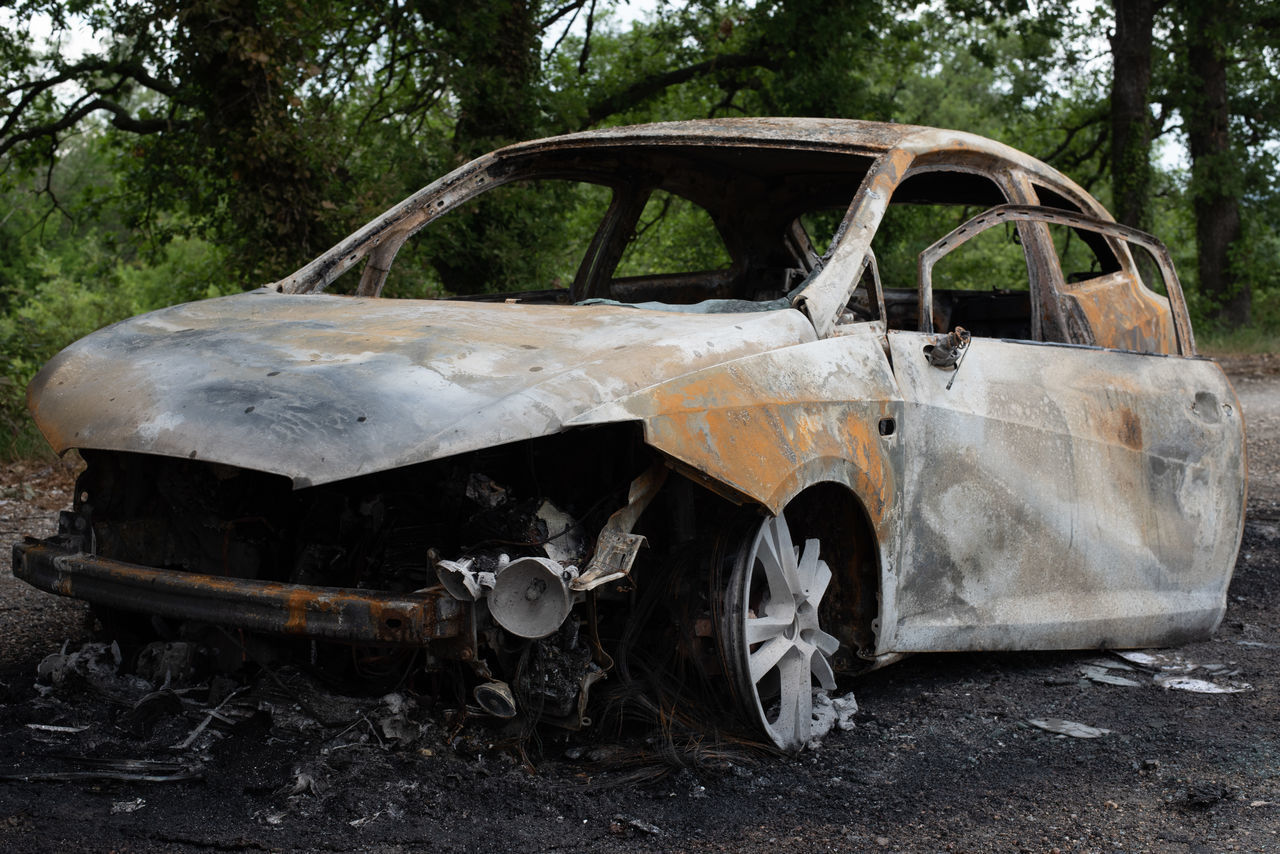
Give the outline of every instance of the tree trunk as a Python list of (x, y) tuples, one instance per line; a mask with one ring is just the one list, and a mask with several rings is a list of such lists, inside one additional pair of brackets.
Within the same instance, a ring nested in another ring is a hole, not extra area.
[[(204, 0), (185, 4), (174, 39), (179, 55), (179, 73), (187, 103), (203, 117), (189, 141), (190, 150), (175, 155), (189, 162), (213, 162), (211, 192), (226, 192), (227, 231), (224, 235), (242, 273), (250, 281), (268, 281), (288, 272), (297, 263), (326, 247), (337, 237), (324, 220), (325, 185), (320, 178), (336, 160), (332, 152), (308, 139), (304, 123), (290, 112), (291, 80), (276, 69), (293, 68), (309, 57), (301, 35), (308, 24), (303, 12), (268, 9), (264, 3), (241, 0)], [(161, 169), (172, 170), (174, 162), (164, 162)]]
[(1115, 16), (1114, 32), (1110, 38), (1113, 66), (1110, 105), (1112, 149), (1111, 166), (1115, 213), (1120, 222), (1142, 229), (1149, 229), (1147, 206), (1150, 190), (1151, 168), (1150, 164), (1151, 122), (1148, 106), (1148, 94), (1150, 85), (1154, 0), (1113, 0)]
[[(541, 47), (537, 20), (540, 0), (473, 0), (467, 4), (449, 0), (418, 0), (423, 16), (440, 28), (441, 48), (457, 65), (450, 84), (458, 107), (453, 140), (455, 158), (459, 163), (506, 144), (538, 136)], [(540, 223), (533, 213), (508, 199), (513, 191), (506, 188), (479, 200), (465, 211), (455, 211), (448, 224), (432, 229), (422, 242), (431, 247), (429, 255), (445, 289), (454, 295), (511, 290), (520, 285), (531, 290), (544, 285), (525, 278), (528, 272), (522, 265), (522, 253), (513, 253), (511, 246), (537, 246)]]
[(538, 121), (537, 88), (540, 66), (540, 43), (536, 20), (538, 0), (478, 0), (467, 5), (470, 10), (458, 20), (454, 39), (461, 52), (462, 66), (455, 80), (459, 108), (455, 131), (455, 147), (461, 156), (473, 157), (504, 144), (526, 139), (533, 135)]
[(1239, 280), (1231, 266), (1232, 249), (1241, 238), (1240, 193), (1240, 166), (1231, 147), (1227, 82), (1228, 48), (1223, 33), (1239, 10), (1233, 2), (1206, 8), (1197, 2), (1188, 2), (1183, 23), (1186, 30), (1188, 68), (1191, 79), (1187, 90), (1185, 116), (1192, 167), (1192, 187), (1199, 261), (1200, 289), (1214, 304), (1213, 316), (1231, 329), (1250, 323), (1251, 295), (1247, 281)]

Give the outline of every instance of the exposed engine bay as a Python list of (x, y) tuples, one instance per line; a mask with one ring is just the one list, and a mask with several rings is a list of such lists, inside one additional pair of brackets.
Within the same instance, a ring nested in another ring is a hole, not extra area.
[[(720, 499), (677, 476), (647, 518), (661, 524), (636, 525), (669, 471), (629, 425), (615, 425), (547, 437), (296, 491), (284, 477), (208, 463), (137, 454), (85, 451), (88, 467), (78, 480), (74, 510), (63, 514), (61, 541), (99, 559), (158, 570), (292, 586), (414, 595), (424, 591), (464, 603), (461, 630), (423, 643), (421, 637), (394, 644), (279, 637), (237, 627), (234, 601), (211, 622), (134, 614), (135, 609), (97, 606), (101, 620), (140, 632), (199, 641), (225, 670), (292, 657), (373, 687), (417, 673), (451, 671), (481, 710), (498, 717), (524, 716), (573, 729), (584, 726), (589, 689), (615, 665), (607, 649), (626, 633), (636, 594), (632, 563), (677, 550), (682, 537), (691, 539), (698, 503), (714, 514)], [(714, 643), (703, 620), (704, 656), (714, 671)], [(135, 611), (155, 613), (156, 603), (139, 594)]]

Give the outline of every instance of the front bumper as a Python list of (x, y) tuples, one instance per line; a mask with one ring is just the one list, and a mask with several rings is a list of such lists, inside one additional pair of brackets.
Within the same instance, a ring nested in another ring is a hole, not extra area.
[(410, 593), (290, 584), (148, 568), (75, 551), (63, 537), (44, 540), (29, 539), (13, 546), (13, 575), (41, 589), (103, 606), (181, 620), (189, 620), (271, 634), (356, 643), (399, 645), (422, 645), (432, 640), (463, 639), (463, 657), (470, 646), (464, 642), (471, 633), (471, 605), (452, 598), (441, 586)]

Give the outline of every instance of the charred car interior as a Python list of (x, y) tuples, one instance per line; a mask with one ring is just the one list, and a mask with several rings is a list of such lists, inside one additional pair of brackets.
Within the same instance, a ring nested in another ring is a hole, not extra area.
[[(1177, 276), (1158, 240), (1115, 223), (1089, 194), (1050, 167), (1001, 144), (959, 132), (846, 120), (742, 119), (616, 128), (512, 145), (465, 165), (390, 210), (290, 277), (244, 294), (164, 309), (98, 331), (55, 356), (28, 389), (33, 418), (59, 454), (75, 448), (87, 463), (57, 537), (14, 545), (14, 574), (40, 588), (93, 603), (104, 622), (198, 640), (223, 670), (291, 658), (375, 685), (413, 673), (438, 673), (475, 712), (578, 729), (591, 724), (592, 687), (601, 681), (697, 685), (759, 738), (790, 751), (812, 739), (815, 691), (914, 651), (1162, 646), (1211, 633), (1220, 619), (1244, 519), (1243, 427), (1235, 394), (1216, 363), (1198, 356)], [(488, 193), (545, 189), (567, 206), (559, 240), (527, 241), (489, 224), (467, 228), (498, 255), (445, 258), (430, 300), (398, 256), (419, 232), (440, 234), (433, 251), (471, 239), (448, 223), (483, 216)]]

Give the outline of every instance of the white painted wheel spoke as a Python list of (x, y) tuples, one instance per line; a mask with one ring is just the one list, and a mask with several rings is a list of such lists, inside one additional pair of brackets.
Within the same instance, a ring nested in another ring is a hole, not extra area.
[(818, 569), (821, 563), (819, 559), (819, 542), (815, 539), (806, 540), (798, 565), (798, 579), (801, 589), (806, 596), (810, 595), (818, 576)]
[(757, 650), (749, 654), (749, 669), (751, 682), (753, 686), (757, 685), (771, 669), (773, 669), (793, 646), (785, 637), (776, 636)]
[(832, 573), (825, 561), (817, 561), (814, 580), (809, 589), (808, 596), (809, 601), (813, 603), (815, 608), (825, 594), (827, 588), (832, 578)]
[(782, 636), (784, 632), (793, 622), (793, 617), (789, 612), (775, 616), (771, 614), (763, 617), (747, 617), (745, 631), (745, 639), (748, 645), (752, 645)]
[(776, 726), (778, 731), (774, 736), (780, 736), (796, 747), (802, 746), (808, 742), (812, 724), (812, 688), (809, 664), (802, 655), (788, 656), (779, 668), (781, 680), (779, 703), (780, 714)]
[(780, 595), (785, 590), (794, 595), (802, 589), (798, 571), (796, 550), (791, 538), (788, 526), (784, 515), (780, 514), (770, 522), (766, 522), (764, 529), (766, 539), (770, 539), (781, 566), (783, 574), (784, 587), (773, 591)]
[(818, 681), (822, 688), (828, 691), (832, 691), (836, 688), (836, 684), (834, 674), (827, 656), (819, 652), (813, 655), (811, 659), (811, 668), (813, 675)]
[(769, 590), (773, 597), (780, 599), (790, 591), (786, 571), (783, 565), (783, 558), (779, 555), (776, 542), (766, 531), (758, 540), (759, 547), (756, 553), (756, 558), (766, 574), (766, 582)]
[(811, 641), (822, 654), (829, 657), (833, 655), (839, 649), (839, 640), (833, 636), (823, 631), (820, 628), (815, 630)]
[(804, 747), (812, 737), (813, 692), (817, 686), (834, 691), (836, 684), (830, 658), (838, 649), (839, 641), (819, 627), (819, 608), (834, 575), (821, 556), (821, 543), (816, 539), (805, 539), (802, 548), (797, 548), (783, 514), (762, 522), (732, 578), (726, 600), (734, 606), (726, 612), (731, 669), (746, 707), (777, 746), (790, 751)]

